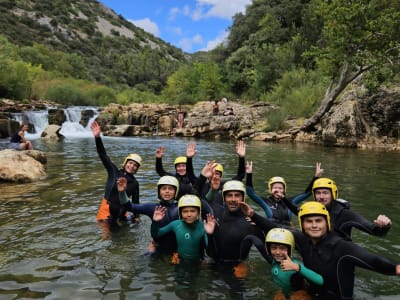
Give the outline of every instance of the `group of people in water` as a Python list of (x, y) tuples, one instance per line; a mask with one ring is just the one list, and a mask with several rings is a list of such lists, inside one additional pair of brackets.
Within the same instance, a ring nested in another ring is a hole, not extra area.
[[(91, 126), (98, 154), (108, 174), (104, 194), (97, 217), (98, 221), (117, 227), (127, 220), (127, 213), (132, 212), (131, 222), (137, 221), (141, 215), (146, 215), (152, 220), (150, 229), (152, 240), (149, 245), (149, 251), (154, 255), (159, 254), (171, 256), (173, 264), (187, 264), (195, 266), (205, 262), (230, 266), (235, 273), (248, 258), (250, 249), (254, 246), (265, 260), (271, 265), (272, 279), (280, 288), (273, 299), (352, 299), (355, 279), (355, 266), (389, 275), (400, 275), (400, 264), (389, 259), (372, 253), (351, 241), (351, 233), (353, 227), (372, 235), (383, 236), (391, 229), (391, 221), (386, 215), (379, 215), (374, 221), (370, 221), (351, 209), (350, 204), (338, 197), (338, 188), (333, 179), (322, 177), (323, 170), (320, 163), (316, 164), (315, 173), (310, 183), (302, 194), (290, 197), (286, 195), (287, 185), (283, 177), (272, 177), (267, 184), (269, 194), (266, 198), (257, 194), (252, 183), (252, 162), (245, 162), (246, 144), (239, 140), (236, 145), (238, 160), (237, 174), (230, 180), (223, 181), (224, 168), (220, 163), (212, 160), (206, 163), (197, 177), (193, 169), (193, 158), (197, 152), (193, 142), (187, 144), (186, 156), (177, 157), (174, 163), (176, 172), (165, 172), (162, 161), (165, 148), (159, 147), (156, 151), (156, 170), (160, 177), (157, 184), (158, 201), (153, 203), (139, 203), (139, 184), (135, 175), (143, 163), (139, 154), (130, 154), (124, 159), (122, 168), (117, 167), (109, 158), (102, 142), (100, 125), (94, 121)], [(263, 214), (257, 213), (245, 200), (246, 195), (263, 209)], [(291, 220), (295, 214), (298, 220), (297, 228)], [(237, 271), (238, 276), (244, 275)], [(307, 201), (310, 196), (313, 200)]]

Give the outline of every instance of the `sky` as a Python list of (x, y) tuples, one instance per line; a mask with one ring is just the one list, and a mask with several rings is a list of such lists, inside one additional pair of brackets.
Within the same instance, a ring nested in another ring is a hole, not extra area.
[(245, 12), (246, 5), (250, 4), (253, 0), (144, 0), (140, 1), (132, 0), (98, 0), (102, 3), (137, 26), (188, 53), (193, 53), (197, 51), (207, 51), (213, 49), (226, 39), (228, 34), (228, 30), (232, 23), (232, 18), (236, 13)]

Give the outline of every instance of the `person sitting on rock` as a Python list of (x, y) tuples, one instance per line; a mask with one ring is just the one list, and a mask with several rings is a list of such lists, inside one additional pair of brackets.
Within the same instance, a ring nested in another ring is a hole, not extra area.
[(15, 132), (13, 136), (11, 137), (10, 142), (10, 147), (11, 149), (22, 150), (33, 150), (33, 148), (32, 143), (25, 138), (24, 133), (26, 131), (29, 129), (29, 125), (27, 123), (23, 123), (20, 127), (19, 131)]

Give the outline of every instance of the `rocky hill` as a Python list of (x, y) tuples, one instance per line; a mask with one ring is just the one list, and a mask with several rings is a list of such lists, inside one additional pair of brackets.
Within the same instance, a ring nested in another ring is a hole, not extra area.
[[(141, 82), (152, 80), (151, 74), (143, 75), (131, 74), (139, 65), (141, 60), (153, 61), (157, 63), (161, 58), (172, 71), (177, 63), (185, 61), (189, 58), (188, 54), (139, 28), (99, 2), (94, 0), (0, 0), (0, 31), (11, 43), (26, 47), (40, 44), (54, 50), (76, 55), (83, 60), (88, 74), (81, 74), (81, 78), (95, 81), (106, 84), (112, 83), (109, 78), (118, 78), (119, 83), (133, 86)], [(46, 68), (46, 64), (40, 61), (42, 48), (38, 47), (24, 54), (28, 61), (35, 63), (41, 63), (42, 67)], [(158, 76), (164, 70), (158, 70)], [(78, 58), (76, 61), (71, 63), (79, 63)], [(134, 81), (133, 75), (137, 76)]]

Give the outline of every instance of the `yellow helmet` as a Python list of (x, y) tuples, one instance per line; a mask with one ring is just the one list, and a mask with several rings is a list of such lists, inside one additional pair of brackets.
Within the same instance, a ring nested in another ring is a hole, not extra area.
[(139, 168), (142, 164), (142, 159), (140, 155), (132, 153), (133, 154), (130, 154), (125, 158), (123, 162), (123, 166), (125, 166), (125, 164), (126, 164), (128, 160), (132, 160), (136, 162), (139, 166)]
[(272, 193), (272, 185), (276, 183), (282, 183), (284, 187), (284, 192), (286, 195), (286, 183), (283, 177), (276, 176), (271, 178), (270, 178), (268, 182), (268, 192), (271, 193)]
[(175, 187), (175, 192), (174, 199), (176, 199), (179, 189), (179, 183), (177, 179), (173, 176), (163, 176), (158, 180), (157, 187), (158, 191), (158, 195), (160, 198), (159, 191), (161, 186), (164, 185), (169, 185)]
[(174, 162), (174, 165), (181, 164), (186, 164), (187, 162), (187, 158), (184, 156), (180, 156), (176, 158)]
[(320, 188), (324, 188), (332, 190), (331, 191), (332, 196), (333, 200), (336, 200), (338, 197), (338, 191), (337, 187), (335, 183), (332, 179), (326, 178), (319, 178), (315, 180), (312, 187), (313, 197), (314, 195), (314, 200), (316, 199), (315, 196), (315, 190)]
[(195, 195), (190, 194), (186, 194), (181, 197), (178, 202), (179, 216), (181, 219), (181, 214), (180, 212), (182, 207), (195, 207), (199, 209), (199, 217), (201, 214), (201, 202), (199, 198)]
[(328, 211), (325, 206), (321, 203), (316, 201), (311, 201), (304, 203), (300, 208), (298, 214), (298, 221), (300, 228), (301, 231), (303, 231), (302, 225), (302, 221), (305, 216), (317, 215), (321, 215), (325, 217), (328, 225), (328, 230), (330, 231), (331, 229), (330, 216)]
[(268, 232), (265, 240), (267, 248), (268, 253), (271, 254), (270, 251), (270, 243), (274, 243), (286, 245), (289, 247), (288, 256), (292, 257), (295, 246), (294, 236), (293, 235), (289, 230), (281, 228), (273, 228)]
[(218, 163), (217, 162), (215, 169), (215, 171), (219, 171), (221, 174), (221, 176), (224, 170), (222, 165)]
[(228, 180), (230, 181), (226, 181), (223, 186), (222, 191), (223, 200), (225, 201), (225, 196), (226, 192), (231, 191), (238, 191), (242, 192), (243, 196), (243, 201), (246, 194), (246, 189), (244, 185), (241, 181), (235, 180)]

